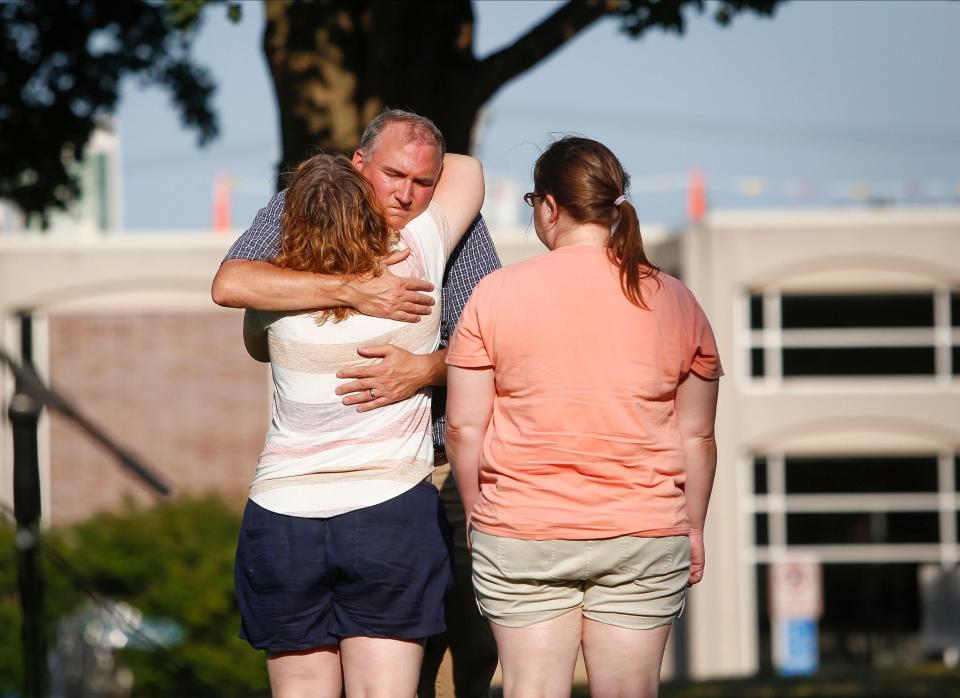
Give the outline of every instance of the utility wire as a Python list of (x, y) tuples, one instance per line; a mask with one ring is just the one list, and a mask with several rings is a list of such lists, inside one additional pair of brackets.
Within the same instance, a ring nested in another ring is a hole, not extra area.
[(545, 116), (579, 124), (603, 123), (635, 130), (639, 128), (708, 136), (741, 136), (753, 141), (793, 142), (799, 145), (807, 145), (811, 142), (874, 145), (902, 145), (940, 148), (960, 145), (960, 130), (931, 126), (905, 126), (864, 123), (853, 124), (779, 121), (775, 119), (748, 120), (732, 115), (701, 115), (633, 110), (601, 110), (543, 105), (505, 105), (492, 108), (488, 119), (494, 123), (501, 121), (532, 121), (542, 124)]

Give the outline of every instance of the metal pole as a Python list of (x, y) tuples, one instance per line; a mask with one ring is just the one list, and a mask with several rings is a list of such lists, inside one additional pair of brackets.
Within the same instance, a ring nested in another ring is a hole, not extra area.
[[(14, 509), (17, 526), (16, 539), (19, 593), (21, 605), (24, 679), (24, 698), (43, 698), (46, 694), (47, 683), (46, 658), (47, 654), (44, 621), (44, 582), (39, 556), (39, 529), (41, 514), (41, 493), (38, 450), (38, 423), (43, 404), (27, 393), (25, 383), (18, 378), (14, 395), (9, 403), (8, 414), (12, 425), (14, 454)], [(32, 320), (30, 313), (20, 313), (20, 351), (22, 364), (32, 366), (33, 351)]]
[(16, 539), (19, 589), (22, 614), (22, 631), (24, 671), (24, 694), (26, 698), (44, 698), (46, 689), (46, 644), (44, 630), (44, 581), (40, 565), (38, 543), (40, 515), (40, 486), (37, 431), (41, 405), (25, 393), (17, 393), (12, 398), (8, 412), (13, 428), (14, 454), (14, 507), (17, 526)]
[(171, 495), (171, 490), (159, 477), (111, 440), (107, 435), (62, 397), (39, 380), (32, 365), (32, 317), (28, 312), (20, 313), (21, 329), (20, 365), (0, 346), (0, 366), (7, 364), (16, 377), (15, 393), (10, 402), (8, 413), (13, 429), (14, 451), (14, 507), (17, 526), (16, 540), (19, 588), (22, 613), (22, 634), (24, 657), (25, 698), (46, 698), (48, 679), (44, 608), (44, 582), (39, 557), (39, 530), (41, 515), (41, 493), (38, 450), (38, 424), (42, 407), (47, 406), (74, 422), (94, 440), (116, 456), (120, 463), (156, 492), (165, 497)]

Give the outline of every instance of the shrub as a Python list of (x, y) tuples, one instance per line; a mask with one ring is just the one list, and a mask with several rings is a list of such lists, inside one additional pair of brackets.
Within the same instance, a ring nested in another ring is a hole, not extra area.
[[(150, 508), (139, 508), (129, 503), (122, 512), (103, 514), (67, 528), (49, 531), (44, 537), (43, 563), (46, 582), (46, 616), (51, 639), (56, 620), (71, 613), (89, 598), (84, 584), (102, 597), (131, 604), (148, 618), (173, 620), (183, 629), (183, 641), (166, 651), (125, 650), (119, 653), (119, 661), (134, 670), (133, 696), (246, 696), (269, 691), (263, 657), (238, 638), (240, 620), (233, 593), (233, 560), (240, 515), (215, 496), (200, 498), (182, 498)], [(19, 629), (20, 617), (16, 589), (15, 555), (11, 528), (0, 529), (0, 626)], [(16, 632), (4, 633), (0, 643), (0, 693), (20, 688), (21, 673), (20, 634)]]

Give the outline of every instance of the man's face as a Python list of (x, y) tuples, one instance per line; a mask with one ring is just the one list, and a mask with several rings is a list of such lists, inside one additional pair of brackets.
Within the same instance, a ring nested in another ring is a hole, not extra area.
[(433, 196), (442, 163), (437, 146), (409, 141), (406, 124), (389, 124), (383, 131), (373, 153), (364, 153), (358, 149), (353, 156), (353, 163), (361, 174), (372, 184), (378, 200), (383, 207), (390, 227), (398, 230), (425, 210)]

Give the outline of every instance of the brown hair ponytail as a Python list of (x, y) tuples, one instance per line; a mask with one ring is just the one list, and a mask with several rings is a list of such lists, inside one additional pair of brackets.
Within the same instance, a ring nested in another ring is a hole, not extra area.
[(538, 194), (552, 194), (561, 208), (576, 222), (601, 224), (612, 229), (607, 248), (611, 261), (618, 266), (622, 290), (629, 301), (640, 307), (647, 308), (642, 296), (642, 279), (657, 276), (660, 269), (651, 263), (645, 253), (637, 214), (632, 204), (622, 198), (629, 186), (629, 177), (616, 157), (605, 145), (590, 139), (569, 136), (554, 141), (538, 159), (534, 167), (534, 187)]
[(647, 307), (642, 297), (641, 286), (642, 279), (656, 276), (660, 269), (652, 264), (646, 256), (636, 210), (629, 201), (624, 200), (617, 206), (618, 212), (612, 233), (607, 246), (611, 258), (618, 265), (621, 284), (624, 293), (631, 302), (640, 307)]

